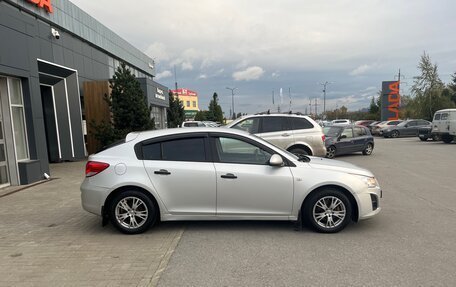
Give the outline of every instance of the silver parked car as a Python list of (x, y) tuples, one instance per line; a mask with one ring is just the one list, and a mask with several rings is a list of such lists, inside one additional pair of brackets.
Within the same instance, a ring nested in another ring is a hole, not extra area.
[(275, 145), (288, 151), (296, 155), (310, 155), (324, 157), (326, 154), (325, 137), (321, 126), (308, 116), (296, 114), (258, 114), (256, 115), (249, 115), (236, 120), (227, 125), (227, 127), (247, 131), (260, 137)]
[(340, 161), (304, 156), (299, 158), (251, 134), (233, 129), (207, 128), (170, 129), (128, 134), (125, 141), (89, 157), (86, 167), (86, 177), (81, 186), (82, 205), (85, 210), (103, 217), (103, 224), (109, 221), (122, 232), (130, 234), (143, 232), (159, 221), (190, 220), (278, 220), (306, 222), (317, 231), (329, 233), (341, 231), (349, 222), (373, 217), (380, 211), (381, 190), (373, 174), (368, 170)]

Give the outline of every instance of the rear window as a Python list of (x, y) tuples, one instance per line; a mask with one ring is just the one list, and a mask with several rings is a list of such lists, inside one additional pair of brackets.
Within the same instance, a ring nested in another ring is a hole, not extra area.
[(206, 161), (206, 155), (205, 151), (204, 138), (186, 138), (182, 139), (171, 140), (157, 143), (146, 144), (142, 146), (143, 160), (155, 160), (178, 161), (192, 161), (201, 162)]
[(303, 118), (292, 118), (292, 125), (294, 130), (305, 129), (311, 129), (314, 127), (312, 123), (310, 123), (307, 119)]
[(290, 130), (290, 126), (288, 122), (288, 118), (282, 117), (263, 117), (262, 122), (262, 133), (272, 132)]

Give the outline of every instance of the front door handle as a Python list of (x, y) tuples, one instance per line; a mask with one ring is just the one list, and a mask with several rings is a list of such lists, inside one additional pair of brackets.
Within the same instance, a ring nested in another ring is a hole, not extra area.
[(168, 171), (164, 169), (160, 169), (159, 171), (154, 171), (154, 174), (163, 175), (168, 175), (172, 174)]
[(231, 173), (228, 173), (224, 175), (221, 175), (221, 178), (231, 179), (235, 179), (238, 177), (236, 176), (235, 175)]
[(287, 137), (291, 135), (288, 133), (284, 133), (280, 136), (285, 137)]

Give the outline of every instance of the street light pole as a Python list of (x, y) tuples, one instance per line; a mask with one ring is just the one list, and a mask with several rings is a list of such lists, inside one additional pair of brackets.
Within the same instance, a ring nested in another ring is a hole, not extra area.
[(235, 117), (234, 101), (234, 90), (238, 89), (236, 87), (230, 88), (232, 87), (227, 87), (225, 88), (231, 90), (232, 96), (232, 118), (234, 121)]
[(324, 87), (323, 90), (324, 95), (323, 104), (323, 116), (325, 120), (326, 118), (326, 88), (328, 84), (331, 84), (331, 82), (325, 81), (325, 83), (319, 83)]

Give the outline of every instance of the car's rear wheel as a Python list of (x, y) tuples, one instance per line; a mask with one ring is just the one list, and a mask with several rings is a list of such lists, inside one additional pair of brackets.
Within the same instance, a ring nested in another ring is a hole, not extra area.
[(141, 192), (136, 190), (127, 190), (116, 195), (111, 202), (109, 217), (113, 225), (122, 232), (128, 234), (137, 234), (145, 231), (157, 220), (157, 209), (153, 201), (148, 196)]
[(428, 138), (426, 137), (420, 137), (418, 138), (422, 141), (427, 141)]
[(351, 216), (352, 208), (349, 200), (341, 191), (329, 188), (327, 189), (321, 190), (311, 196), (304, 206), (303, 217), (310, 226), (312, 228), (318, 232), (325, 233), (333, 233), (338, 232), (345, 228), (351, 220)]
[(373, 145), (372, 143), (368, 143), (366, 147), (365, 148), (362, 153), (364, 154), (362, 155), (371, 155), (373, 151)]
[(433, 142), (434, 141), (440, 141), (441, 139), (440, 135), (436, 134), (432, 135)]
[(391, 133), (391, 137), (394, 138), (400, 137), (399, 136), (399, 131), (395, 130), (394, 129)]
[(329, 146), (327, 149), (326, 153), (326, 157), (330, 159), (334, 158), (336, 154), (336, 147), (334, 146)]
[(293, 148), (288, 151), (294, 154), (299, 157), (300, 156), (311, 155), (308, 151), (302, 148)]

